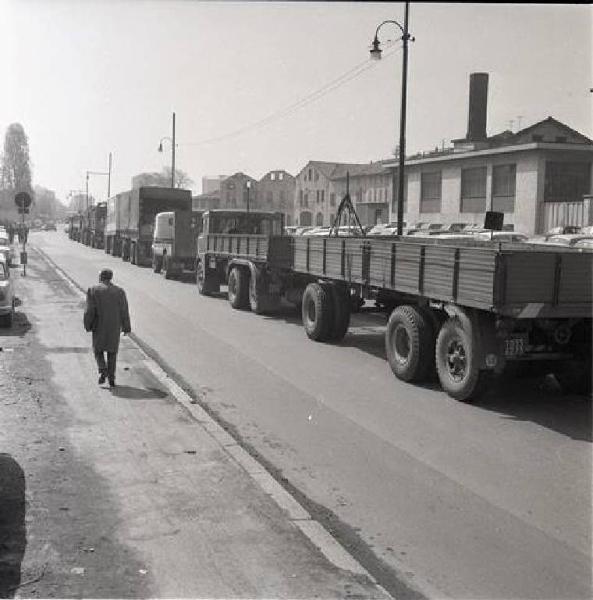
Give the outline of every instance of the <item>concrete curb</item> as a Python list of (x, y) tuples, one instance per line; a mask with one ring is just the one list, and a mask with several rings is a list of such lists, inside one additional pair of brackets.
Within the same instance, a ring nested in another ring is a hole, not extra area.
[[(177, 384), (157, 362), (145, 352), (137, 340), (137, 336), (132, 335), (128, 338), (141, 355), (145, 365), (157, 379), (182, 406), (184, 406), (201, 427), (212, 437), (224, 452), (240, 465), (252, 480), (265, 493), (287, 514), (288, 518), (319, 550), (329, 561), (337, 567), (368, 578), (385, 597), (394, 598), (377, 581), (320, 523), (313, 519), (309, 512), (280, 484), (264, 466), (255, 459), (222, 427), (184, 390)], [(79, 296), (86, 297), (86, 292), (39, 247), (30, 246), (70, 287)]]

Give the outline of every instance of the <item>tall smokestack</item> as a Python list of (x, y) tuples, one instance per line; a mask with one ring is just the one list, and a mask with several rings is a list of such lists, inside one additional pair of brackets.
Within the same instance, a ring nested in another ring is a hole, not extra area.
[(487, 137), (486, 130), (487, 118), (488, 73), (470, 73), (469, 98), (468, 127), (466, 138), (467, 141), (484, 141)]

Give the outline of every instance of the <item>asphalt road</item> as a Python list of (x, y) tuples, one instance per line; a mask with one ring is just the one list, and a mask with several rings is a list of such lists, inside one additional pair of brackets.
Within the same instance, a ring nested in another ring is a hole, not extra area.
[(296, 314), (288, 308), (272, 318), (232, 309), (224, 298), (199, 297), (195, 285), (164, 278), (67, 239), (62, 232), (32, 233), (28, 242), (41, 249), (83, 288), (96, 283), (100, 267), (108, 266), (115, 271), (114, 281), (126, 289), (131, 309), (133, 331), (164, 363), (199, 394), (202, 404), (230, 426), (245, 445), (254, 450), (275, 473), (389, 590), (401, 578), (432, 596), (462, 598), (591, 598), (591, 403), (589, 399), (565, 396), (535, 380), (517, 381), (492, 389), (477, 406), (455, 402), (435, 386), (419, 387), (395, 380), (384, 358), (383, 337), (384, 316), (377, 314), (356, 315), (347, 337), (337, 346), (309, 342)]

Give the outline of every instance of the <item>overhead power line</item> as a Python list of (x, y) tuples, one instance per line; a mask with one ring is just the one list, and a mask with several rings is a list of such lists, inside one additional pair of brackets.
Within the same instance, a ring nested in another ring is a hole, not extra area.
[[(264, 118), (223, 135), (195, 142), (180, 142), (179, 145), (187, 146), (192, 145), (206, 145), (222, 141), (233, 138), (253, 130), (257, 130), (267, 126), (278, 120), (289, 116), (301, 109), (318, 100), (354, 79), (358, 77), (366, 71), (377, 66), (378, 62), (371, 59), (367, 59), (321, 87), (296, 101), (288, 106), (273, 113)], [(391, 49), (384, 52), (384, 58), (387, 58), (402, 48), (401, 44), (394, 48), (392, 43)]]

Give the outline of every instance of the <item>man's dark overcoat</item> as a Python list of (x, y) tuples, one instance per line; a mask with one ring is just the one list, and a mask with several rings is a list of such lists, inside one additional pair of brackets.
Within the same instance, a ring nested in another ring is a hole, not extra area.
[(117, 352), (119, 346), (120, 332), (129, 333), (131, 329), (127, 300), (124, 290), (110, 282), (102, 282), (88, 289), (86, 308), (84, 314), (84, 326), (87, 331), (93, 331), (92, 340), (94, 350), (98, 351)]

